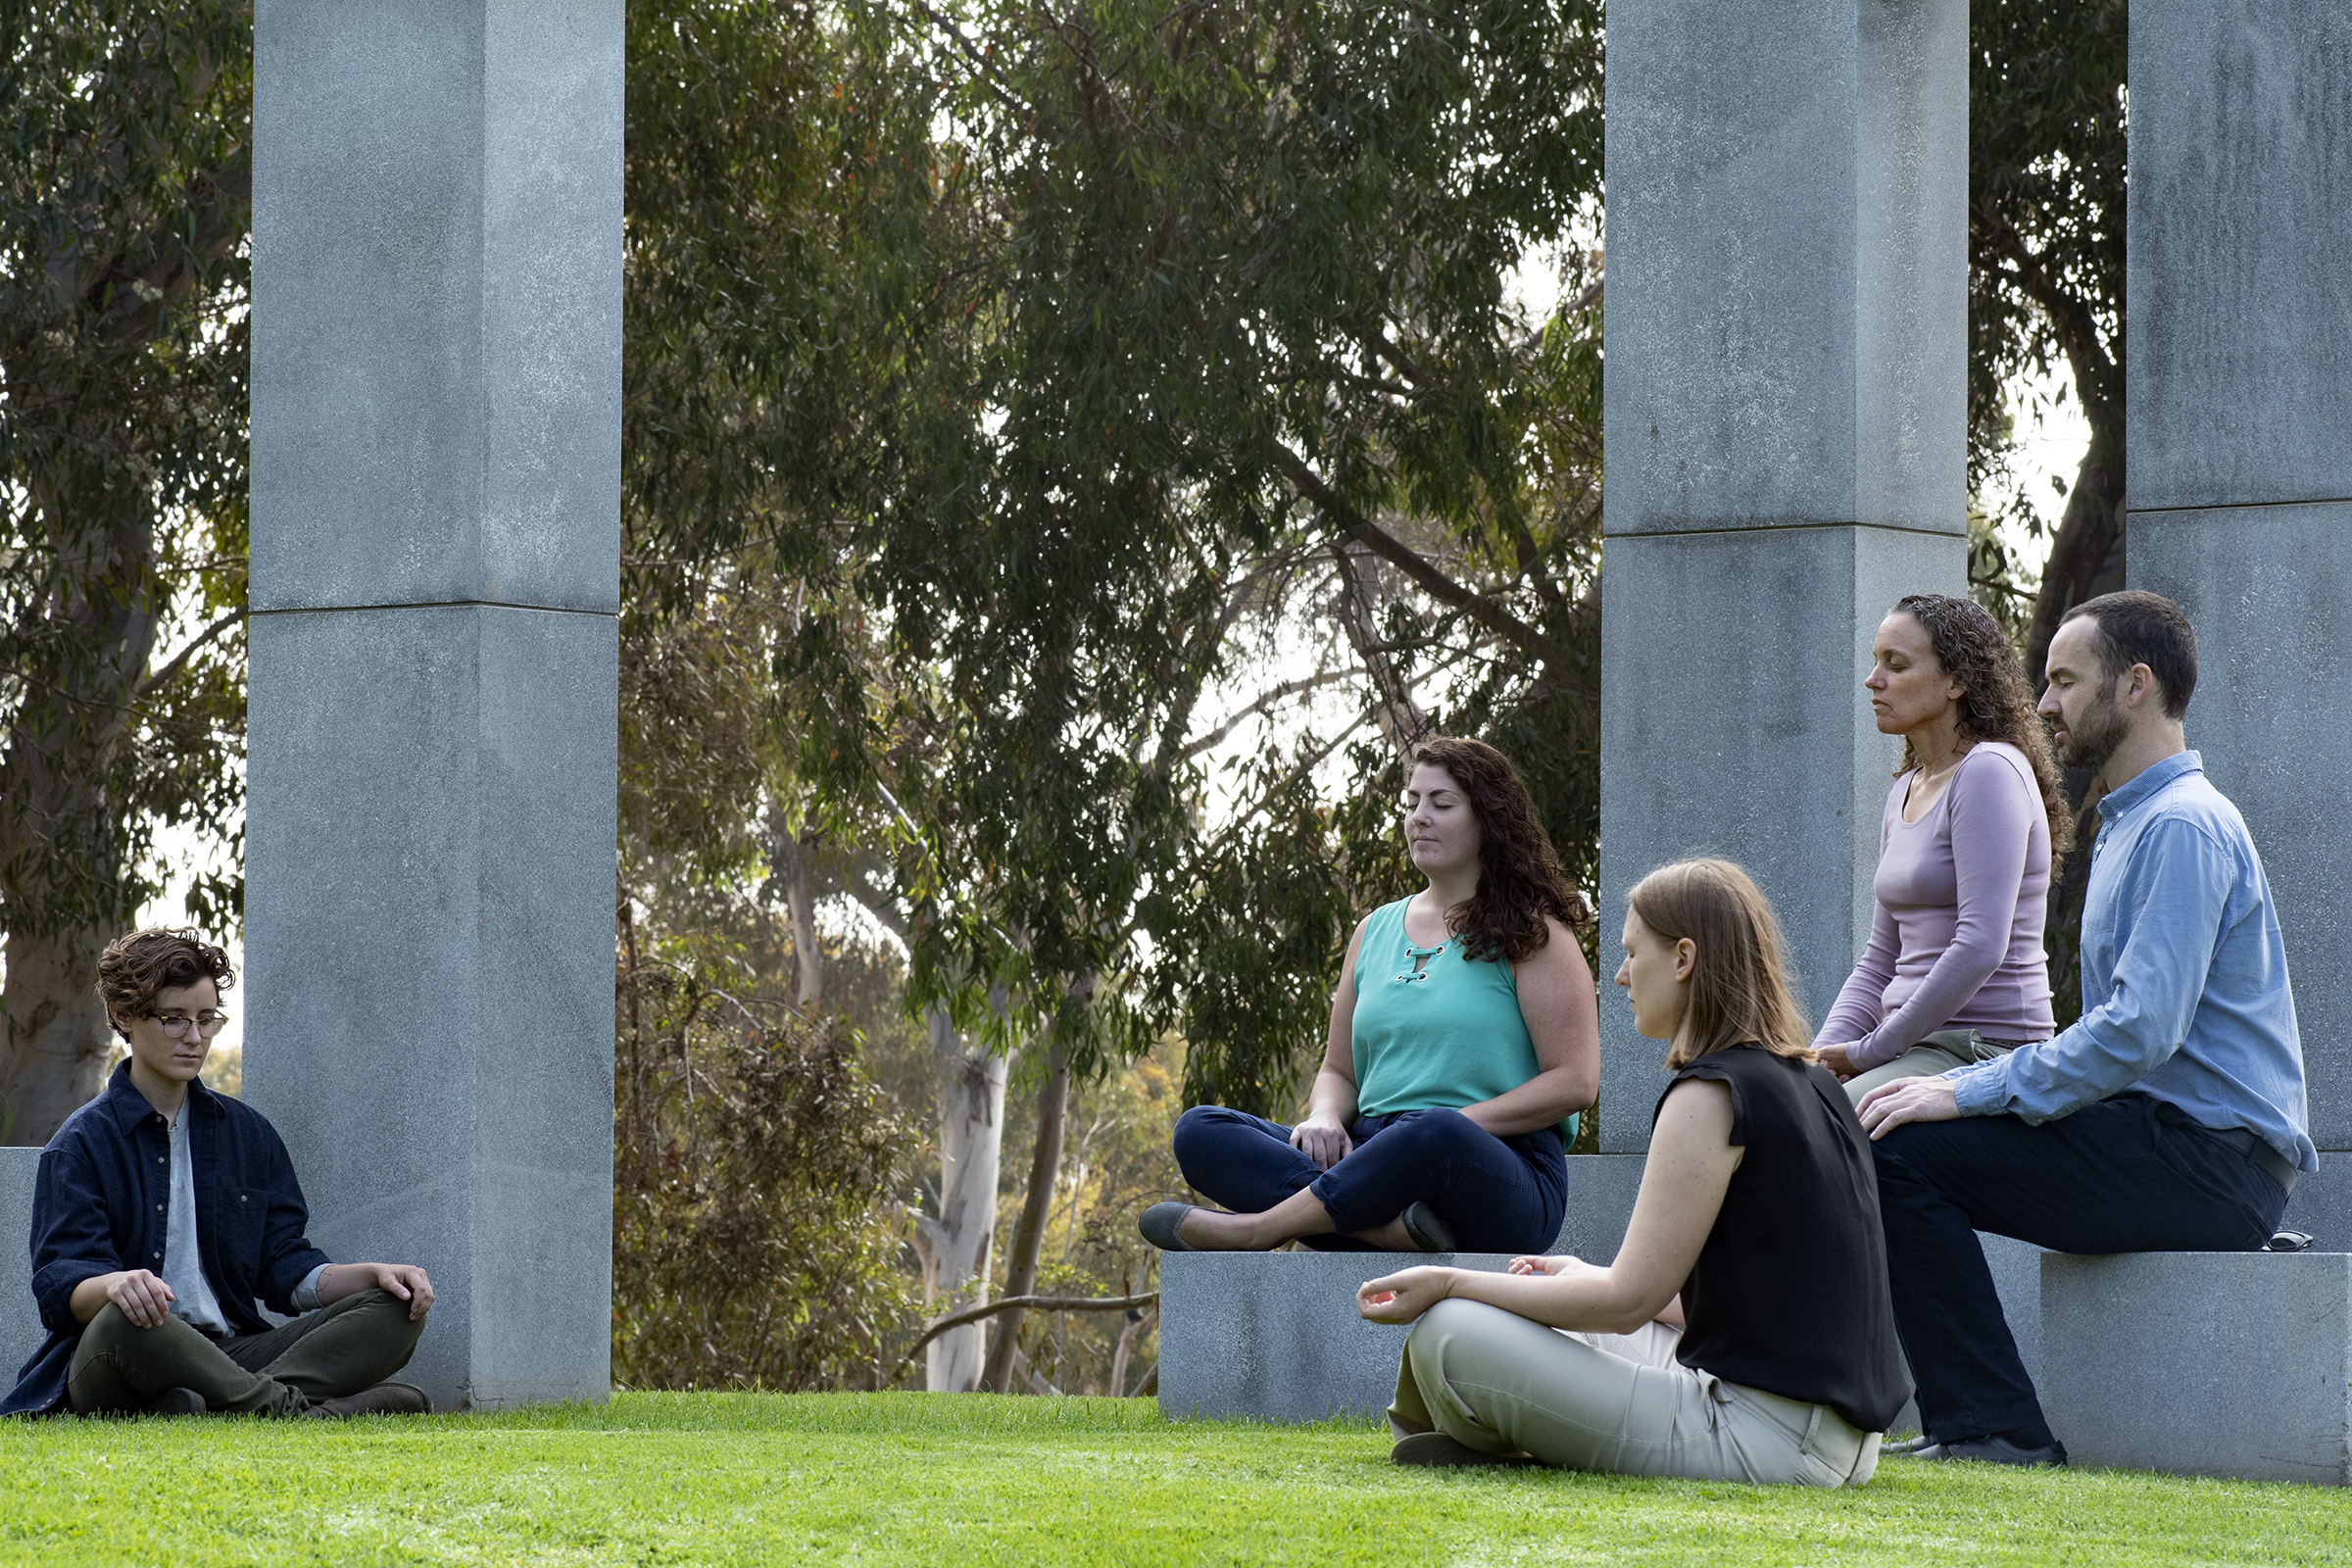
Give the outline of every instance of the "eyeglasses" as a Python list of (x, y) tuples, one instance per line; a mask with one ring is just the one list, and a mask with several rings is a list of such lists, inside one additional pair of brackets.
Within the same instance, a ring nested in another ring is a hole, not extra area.
[(156, 1014), (155, 1021), (168, 1036), (184, 1037), (192, 1027), (202, 1039), (209, 1039), (216, 1037), (229, 1020), (228, 1014), (216, 1010), (208, 1010), (192, 1016), (176, 1013)]

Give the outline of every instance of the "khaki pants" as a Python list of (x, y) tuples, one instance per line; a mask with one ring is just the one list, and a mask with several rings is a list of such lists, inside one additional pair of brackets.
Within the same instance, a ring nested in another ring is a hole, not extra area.
[(1562, 1468), (1638, 1476), (1831, 1487), (1863, 1485), (1875, 1474), (1880, 1435), (1859, 1433), (1834, 1410), (1733, 1384), (1674, 1360), (1680, 1330), (1654, 1323), (1631, 1335), (1564, 1334), (1486, 1303), (1447, 1298), (1422, 1317), (1407, 1341), (1390, 1418), (1399, 1436), (1438, 1429), (1470, 1448), (1500, 1455), (1518, 1451)]
[(320, 1400), (353, 1394), (386, 1380), (407, 1363), (424, 1327), (424, 1320), (409, 1321), (409, 1304), (380, 1289), (352, 1295), (264, 1333), (214, 1340), (175, 1317), (153, 1328), (138, 1328), (110, 1301), (87, 1324), (69, 1367), (69, 1405), (77, 1414), (142, 1412), (168, 1389), (188, 1388), (203, 1396), (211, 1412), (294, 1416)]
[(2017, 1048), (2013, 1044), (1987, 1041), (1975, 1030), (1947, 1030), (1929, 1034), (1917, 1045), (1891, 1060), (1846, 1081), (1843, 1086), (1849, 1100), (1858, 1107), (1861, 1099), (1872, 1089), (1888, 1082), (1911, 1077), (1936, 1075), (2002, 1055)]

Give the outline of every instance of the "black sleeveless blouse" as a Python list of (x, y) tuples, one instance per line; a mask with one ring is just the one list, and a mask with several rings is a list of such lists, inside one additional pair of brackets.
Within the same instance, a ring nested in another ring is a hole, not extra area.
[(1745, 1149), (1712, 1230), (1681, 1293), (1687, 1321), (1677, 1359), (1735, 1384), (1832, 1408), (1862, 1432), (1885, 1432), (1912, 1393), (1893, 1319), (1873, 1157), (1869, 1141), (1838, 1081), (1824, 1068), (1745, 1044), (1709, 1054), (1681, 1068), (1673, 1083), (1702, 1078), (1726, 1084), (1733, 1102), (1732, 1144)]

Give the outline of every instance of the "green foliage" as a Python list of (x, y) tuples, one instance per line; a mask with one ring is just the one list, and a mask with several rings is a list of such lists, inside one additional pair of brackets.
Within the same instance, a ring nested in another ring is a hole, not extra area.
[[(918, 985), (1011, 974), (1045, 994), (1078, 976), (1102, 976), (1090, 1013), (1059, 1026), (1085, 1060), (1118, 1059), (1172, 1020), (1193, 1044), (1197, 1086), (1262, 1102), (1295, 1077), (1321, 1034), (1321, 1004), (1348, 926), (1331, 868), (1342, 849), (1311, 829), (1310, 756), (1256, 780), (1227, 833), (1206, 819), (1194, 741), (1204, 689), (1233, 671), (1243, 629), (1289, 614), (1343, 551), (1372, 550), (1440, 601), (1434, 614), (1392, 606), (1393, 662), (1466, 642), (1497, 671), (1471, 709), (1526, 720), (1523, 743), (1557, 734), (1524, 698), (1529, 682), (1589, 700), (1590, 629), (1558, 590), (1562, 557), (1591, 533), (1592, 508), (1548, 507), (1544, 481), (1565, 401), (1548, 393), (1545, 352), (1504, 306), (1500, 280), (1531, 243), (1556, 234), (1598, 194), (1597, 17), (1577, 5), (1490, 4), (1437, 14), (1316, 5), (981, 7), (931, 22), (930, 51), (994, 234), (971, 317), (975, 395), (955, 448), (954, 477), (884, 513), (874, 580), (889, 604), (898, 656), (940, 670), (959, 711), (917, 778), (937, 859), (972, 882), (918, 947)], [(1159, 956), (1140, 975), (1139, 932)]]
[(2085, 416), (2096, 430), (2112, 425), (2120, 448), (2124, 282), (2126, 0), (2087, 0), (2065, 6), (2036, 5), (2031, 0), (1982, 0), (1972, 7), (1971, 146), (1970, 408), (1972, 490), (1998, 465), (2009, 442), (2008, 385), (2024, 370), (2046, 371), (2055, 358), (2069, 362)]
[(1945, 1568), (2344, 1563), (2352, 1507), (2337, 1489), (2216, 1482), (2111, 1471), (2029, 1471), (1889, 1459), (1869, 1487), (1851, 1490), (1646, 1481), (1547, 1471), (1431, 1471), (1391, 1466), (1387, 1432), (1371, 1421), (1298, 1427), (1167, 1421), (1145, 1399), (997, 1399), (911, 1395), (640, 1395), (501, 1415), (394, 1418), (332, 1427), (309, 1422), (10, 1422), (0, 1433), (0, 1555), (50, 1565), (167, 1560), (191, 1564), (818, 1562), (935, 1565), (1291, 1563), (1386, 1567), (1399, 1561), (1873, 1567), (1933, 1562)]
[[(2043, 373), (2062, 358), (2091, 434), (2047, 559), (2022, 642), (2029, 678), (2038, 680), (2048, 642), (2063, 611), (2093, 593), (2124, 531), (2125, 450), (2123, 378), (2127, 24), (2126, 0), (2048, 6), (2026, 0), (1985, 0), (1972, 8), (1970, 215), (1970, 475), (1972, 494), (1983, 496), (2006, 467), (2011, 430), (2009, 388), (2022, 372)], [(2039, 534), (2042, 525), (2020, 502), (2009, 518)]]
[[(1597, 497), (1597, 313), (1538, 335), (1502, 300), (1503, 273), (1598, 201), (1598, 18), (1590, 4), (1498, 0), (1444, 15), (1333, 6), (977, 5), (957, 11), (672, 4), (632, 9), (626, 477), (634, 637), (672, 637), (758, 601), (775, 678), (765, 695), (732, 684), (720, 708), (773, 726), (768, 744), (729, 717), (714, 760), (647, 786), (678, 804), (673, 865), (749, 865), (760, 818), (833, 845), (858, 886), (905, 916), (912, 952), (910, 1000), (947, 1002), (959, 1026), (1013, 1045), (1048, 1017), (1084, 1077), (1107, 1073), (1176, 1024), (1214, 1091), (1273, 1106), (1319, 1042), (1325, 991), (1353, 909), (1396, 889), (1349, 884), (1340, 862), (1382, 856), (1348, 841), (1313, 779), (1335, 740), (1263, 761), (1238, 813), (1212, 813), (1200, 757), (1203, 696), (1313, 603), (1345, 554), (1373, 560), (1382, 666), (1459, 675), (1458, 722), (1504, 732), (1522, 751), (1572, 866), (1591, 864)], [(694, 742), (644, 684), (632, 746)], [(1365, 822), (1386, 845), (1388, 784)], [(1188, 965), (1220, 975), (1215, 995), (1187, 984)]]
[[(147, 863), (159, 824), (185, 824), (235, 843), (242, 799), (246, 306), (249, 202), (250, 10), (241, 0), (153, 4), (132, 0), (11, 0), (0, 12), (0, 921), (13, 937), (53, 936), (121, 921), (155, 891)], [(189, 912), (214, 926), (236, 917), (242, 878), (199, 882)], [(204, 628), (156, 663), (159, 630), (174, 611)]]
[(620, 1028), (615, 1063), (613, 1377), (624, 1386), (821, 1389), (870, 1383), (902, 1325), (916, 1315), (896, 1209), (912, 1132), (864, 1072), (853, 1032), (746, 993), (740, 956), (671, 941), (641, 944), (633, 927), (624, 932), (616, 998)]

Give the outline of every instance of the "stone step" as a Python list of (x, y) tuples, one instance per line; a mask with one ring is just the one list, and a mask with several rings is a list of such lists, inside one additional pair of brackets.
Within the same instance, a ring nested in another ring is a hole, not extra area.
[(2352, 1252), (2145, 1253), (2093, 1256), (2045, 1253), (2040, 1263), (2041, 1396), (2048, 1419), (2077, 1463), (2213, 1477), (2352, 1485)]
[(1251, 1418), (1284, 1424), (1381, 1414), (1392, 1395), (1407, 1327), (1373, 1323), (1358, 1316), (1353, 1303), (1356, 1289), (1367, 1280), (1422, 1263), (1503, 1271), (1510, 1255), (1491, 1253), (1290, 1252), (1170, 1252), (1160, 1258), (1159, 1406), (1172, 1420)]

